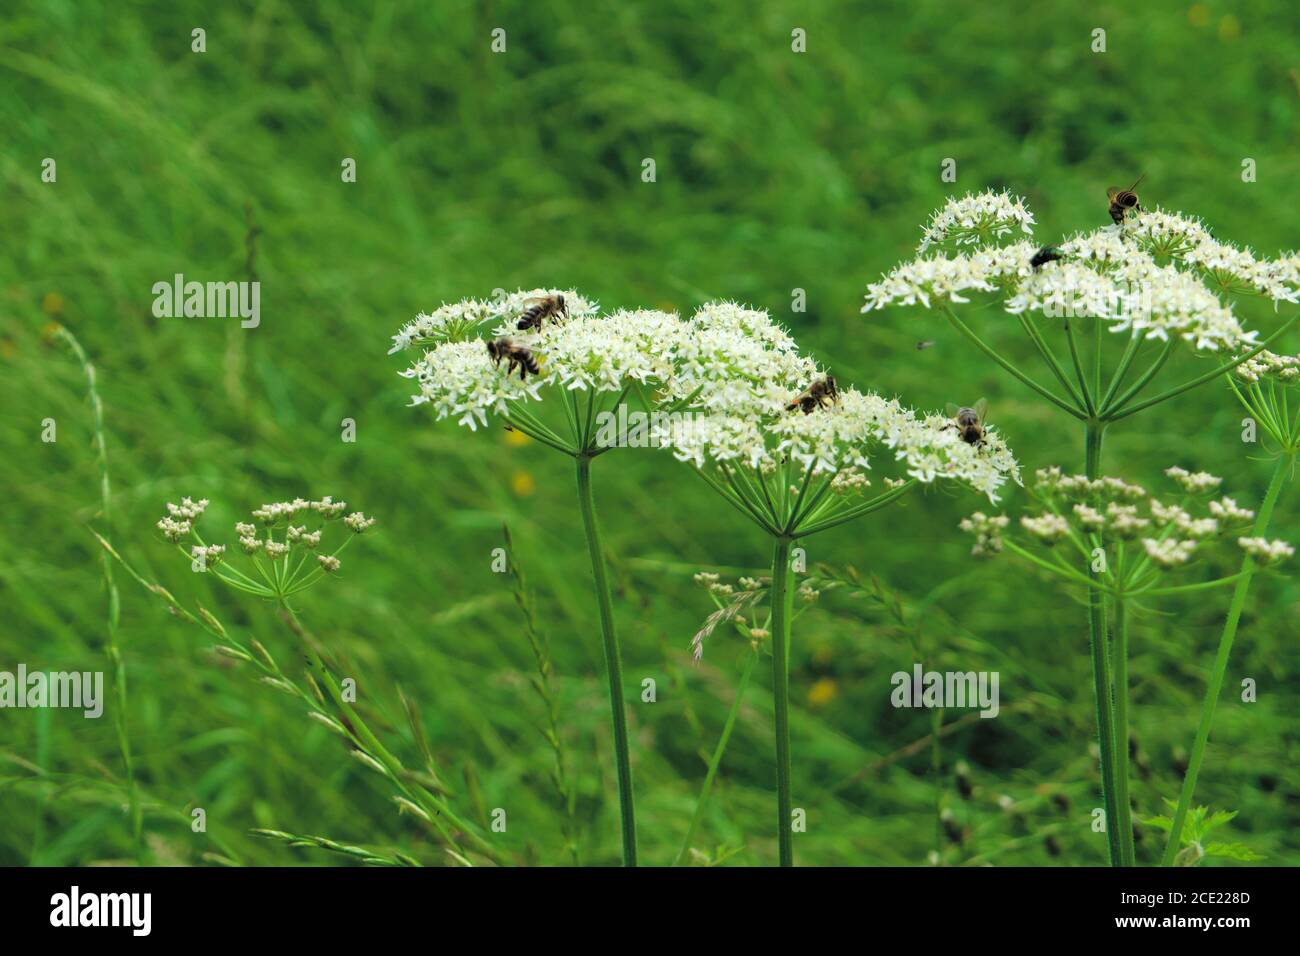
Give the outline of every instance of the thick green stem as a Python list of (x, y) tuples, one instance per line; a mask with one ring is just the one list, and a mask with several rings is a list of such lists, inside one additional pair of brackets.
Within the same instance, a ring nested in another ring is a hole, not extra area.
[(619, 794), (624, 865), (631, 867), (637, 864), (636, 832), (626, 716), (624, 704), (621, 659), (613, 622), (612, 605), (590, 478), (590, 454), (584, 451), (576, 455), (578, 497), (588, 544), (601, 625), (608, 682)]
[(777, 810), (777, 826), (780, 866), (785, 867), (793, 866), (791, 769), (789, 723), (789, 670), (790, 628), (793, 606), (790, 559), (793, 539), (782, 536), (775, 539), (770, 597), (772, 630), (771, 637), (773, 660), (773, 691), (775, 722), (778, 803)]
[[(1090, 586), (1088, 596), (1090, 641), (1101, 765), (1103, 797), (1110, 862), (1114, 865), (1121, 865), (1122, 858), (1115, 787), (1115, 739), (1113, 725), (1113, 701), (1105, 618), (1104, 595)], [(1090, 419), (1085, 426), (1086, 457), (1085, 471), (1088, 478), (1094, 480), (1100, 475), (1100, 459), (1105, 423)], [(1100, 575), (1089, 563), (1089, 578), (1096, 584)]]
[[(1198, 775), (1204, 756), (1218, 699), (1223, 685), (1228, 661), (1255, 567), (1254, 559), (1248, 554), (1243, 558), (1242, 569), (1233, 594), (1204, 700), (1199, 724), (1161, 865), (1171, 865), (1178, 851), (1182, 828), (1193, 797)], [(1294, 462), (1294, 453), (1279, 455), (1273, 475), (1256, 518), (1254, 536), (1263, 536), (1267, 530), (1273, 510), (1287, 475)]]
[(1114, 687), (1115, 732), (1117, 766), (1116, 781), (1117, 826), (1121, 840), (1121, 866), (1136, 866), (1129, 787), (1128, 664), (1128, 619), (1125, 594), (1121, 593), (1115, 598)]

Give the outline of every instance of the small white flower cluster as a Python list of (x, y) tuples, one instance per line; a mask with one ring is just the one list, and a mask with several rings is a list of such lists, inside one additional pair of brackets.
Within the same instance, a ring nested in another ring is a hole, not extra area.
[(1283, 384), (1300, 384), (1300, 355), (1291, 356), (1274, 354), (1266, 349), (1236, 366), (1234, 370), (1237, 376), (1248, 383), (1255, 384), (1266, 379), (1272, 379)]
[(1102, 476), (1094, 480), (1078, 474), (1072, 475), (1066, 474), (1057, 466), (1035, 471), (1035, 490), (1042, 495), (1059, 494), (1066, 498), (1079, 499), (1099, 496), (1132, 501), (1144, 498), (1147, 493), (1145, 488), (1112, 476)]
[[(290, 521), (298, 515), (308, 511), (315, 511), (325, 519), (338, 518), (346, 507), (346, 502), (334, 502), (330, 495), (321, 499), (315, 500), (296, 498), (291, 501), (268, 503), (252, 511), (252, 516), (265, 525), (273, 526), (282, 521)], [(237, 530), (253, 527), (242, 523), (236, 526)]]
[(750, 309), (728, 301), (703, 305), (683, 327), (675, 346), (675, 374), (663, 384), (666, 396), (670, 401), (685, 402), (708, 413), (752, 417), (778, 413), (820, 373), (815, 362), (799, 354), (793, 338), (764, 311)]
[[(1110, 476), (1090, 480), (1083, 476), (1065, 474), (1058, 468), (1038, 470), (1032, 493), (1046, 505), (1043, 512), (1021, 516), (1020, 525), (1026, 534), (1049, 546), (1073, 535), (1103, 535), (1110, 540), (1137, 541), (1151, 562), (1165, 570), (1188, 562), (1203, 542), (1225, 535), (1254, 518), (1254, 513), (1227, 497), (1206, 503), (1210, 515), (1195, 515), (1179, 505), (1167, 505), (1151, 497), (1141, 487)], [(975, 554), (992, 554), (1002, 550), (1001, 531), (1007, 527), (1006, 516), (989, 517), (979, 512), (961, 522), (961, 529), (977, 535)], [(1201, 492), (1217, 487), (1220, 479), (1201, 473), (1191, 473), (1175, 465), (1164, 472), (1187, 493)], [(1290, 544), (1243, 538), (1238, 541), (1245, 550), (1269, 561), (1291, 556)]]
[(157, 522), (156, 526), (168, 541), (177, 543), (190, 534), (194, 521), (202, 514), (209, 504), (208, 499), (201, 499), (197, 502), (186, 496), (179, 505), (168, 502), (166, 506), (168, 513)]
[[(273, 562), (288, 558), (297, 547), (312, 553), (319, 547), (322, 537), (322, 526), (310, 531), (306, 524), (294, 524), (295, 518), (314, 514), (320, 521), (327, 522), (342, 516), (348, 504), (327, 496), (314, 500), (299, 498), (287, 501), (264, 504), (252, 512), (251, 516), (261, 523), (237, 522), (234, 527), (241, 549), (247, 555), (263, 555)], [(226, 553), (225, 545), (204, 543), (194, 530), (194, 522), (207, 506), (207, 498), (197, 502), (185, 497), (180, 505), (167, 504), (169, 515), (160, 520), (157, 525), (168, 540), (177, 543), (192, 533), (199, 542), (190, 548), (191, 557), (202, 558), (209, 568), (223, 561)], [(343, 518), (343, 523), (355, 534), (362, 534), (376, 521), (357, 510)], [(317, 555), (317, 560), (326, 571), (336, 571), (341, 563), (332, 555)], [(284, 535), (276, 541), (275, 531), (284, 522)], [(259, 538), (259, 532), (265, 529), (265, 538)]]
[(808, 414), (785, 407), (797, 393), (787, 388), (777, 408), (743, 414), (720, 412), (693, 415), (661, 440), (679, 460), (700, 468), (735, 463), (767, 475), (787, 460), (796, 463), (813, 476), (831, 475), (834, 490), (844, 493), (863, 489), (868, 483), (863, 472), (870, 467), (869, 455), (877, 446), (890, 450), (911, 478), (927, 483), (940, 479), (960, 480), (996, 501), (998, 489), (1009, 477), (1019, 482), (1019, 468), (1005, 443), (993, 429), (987, 430), (985, 447), (977, 448), (962, 441), (945, 415), (920, 416), (891, 399), (842, 387), (835, 401)]
[(180, 505), (167, 502), (166, 507), (170, 516), (174, 518), (192, 521), (201, 515), (207, 508), (209, 500), (205, 498), (196, 502), (188, 497), (183, 497)]
[(1208, 507), (1212, 515), (1226, 521), (1245, 521), (1254, 520), (1255, 512), (1238, 506), (1234, 499), (1229, 497), (1225, 497), (1220, 500), (1209, 502)]
[[(1257, 260), (1251, 252), (1215, 240), (1198, 221), (1160, 211), (1144, 212), (1123, 226), (1107, 226), (1069, 238), (1058, 247), (1059, 257), (1034, 268), (1030, 263), (1039, 247), (1028, 241), (999, 242), (1018, 227), (1028, 233), (1033, 220), (1020, 199), (989, 191), (950, 201), (932, 217), (915, 259), (901, 264), (868, 288), (863, 313), (893, 305), (921, 305), (928, 308), (947, 302), (966, 303), (965, 292), (1002, 293), (1006, 311), (1013, 314), (1040, 312), (1050, 316), (1093, 316), (1106, 320), (1114, 333), (1135, 332), (1149, 338), (1181, 337), (1201, 350), (1232, 350), (1255, 345), (1258, 333), (1244, 329), (1232, 311), (1203, 281), (1207, 278), (1222, 291), (1247, 291), (1279, 301), (1300, 302), (1300, 256), (1291, 253), (1274, 260)], [(925, 255), (929, 247), (951, 239), (956, 246), (983, 245), (951, 255)]]
[(877, 282), (869, 285), (863, 312), (895, 305), (933, 307), (934, 300), (961, 303), (971, 301), (962, 294), (971, 291), (995, 292), (1005, 284), (1024, 280), (1033, 275), (1030, 260), (1038, 248), (1033, 243), (1022, 242), (1010, 245), (982, 247), (966, 254), (926, 256), (901, 264)]
[(1138, 513), (1138, 508), (1134, 505), (1121, 505), (1113, 501), (1107, 504), (1105, 522), (1116, 537), (1126, 540), (1130, 540), (1136, 537), (1151, 525), (1150, 519), (1141, 517)]
[(1106, 524), (1106, 515), (1084, 503), (1076, 503), (1072, 508), (1080, 527), (1084, 530), (1089, 532), (1100, 531)]
[(1269, 563), (1292, 557), (1295, 553), (1294, 547), (1286, 542), (1279, 540), (1270, 541), (1262, 537), (1240, 537), (1238, 541), (1239, 546), (1248, 554), (1255, 558), (1264, 562)]
[(1173, 479), (1186, 491), (1191, 494), (1197, 494), (1217, 489), (1222, 482), (1222, 478), (1203, 472), (1192, 473), (1178, 466), (1173, 466), (1165, 470), (1164, 474)]
[(1166, 569), (1187, 563), (1192, 556), (1197, 546), (1197, 542), (1193, 540), (1181, 540), (1172, 537), (1158, 540), (1149, 538), (1142, 539), (1142, 545), (1146, 553), (1154, 563)]
[[(298, 543), (309, 549), (315, 549), (319, 544), (322, 532), (318, 529), (309, 533), (305, 525), (297, 526), (289, 525), (286, 530), (286, 541), (291, 544)], [(344, 521), (350, 525), (351, 518), (361, 513), (355, 513)], [(242, 527), (250, 527), (248, 526), (237, 526), (237, 531)]]
[(1065, 537), (1069, 532), (1069, 524), (1064, 517), (1051, 512), (1036, 516), (1021, 516), (1021, 525), (1032, 535), (1048, 543), (1054, 543)]
[(206, 566), (211, 566), (216, 564), (223, 558), (226, 548), (221, 545), (197, 546), (191, 546), (191, 557), (198, 559), (202, 559)]
[(1002, 551), (1003, 545), (1002, 533), (1009, 524), (1009, 518), (1004, 515), (990, 516), (981, 511), (977, 511), (960, 522), (960, 529), (977, 537), (970, 553), (975, 556), (993, 555)]
[(368, 517), (361, 512), (353, 512), (343, 519), (344, 523), (349, 529), (358, 534), (362, 533), (375, 523), (375, 519)]
[(1276, 260), (1259, 260), (1250, 250), (1216, 240), (1198, 219), (1159, 209), (1142, 212), (1125, 226), (1125, 235), (1135, 237), (1152, 255), (1179, 260), (1199, 270), (1225, 291), (1258, 294), (1276, 301), (1300, 302), (1300, 276), (1294, 254), (1283, 255)]
[(1033, 216), (1025, 207), (1023, 198), (1004, 192), (986, 191), (948, 200), (943, 207), (934, 213), (928, 225), (923, 228), (923, 237), (917, 251), (923, 253), (931, 246), (950, 240), (959, 245), (981, 242), (989, 238), (998, 238), (1018, 229), (1026, 234), (1032, 234)]
[[(722, 582), (719, 574), (712, 572), (698, 572), (692, 577), (695, 582), (711, 593), (723, 598), (730, 598), (735, 592), (734, 586), (729, 583)], [(749, 587), (744, 590), (751, 590)]]
[(1205, 538), (1217, 534), (1219, 530), (1219, 521), (1214, 517), (1196, 518), (1180, 506), (1166, 506), (1153, 498), (1149, 503), (1151, 513), (1154, 519), (1166, 526), (1171, 526), (1180, 532), (1194, 538)]

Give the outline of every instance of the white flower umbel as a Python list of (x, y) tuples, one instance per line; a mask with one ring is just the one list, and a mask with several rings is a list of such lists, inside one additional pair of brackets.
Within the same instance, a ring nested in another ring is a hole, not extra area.
[[(251, 513), (256, 522), (237, 522), (233, 530), (247, 561), (231, 560), (224, 545), (207, 543), (196, 528), (197, 522), (208, 503), (206, 498), (197, 503), (186, 497), (179, 505), (167, 503), (168, 515), (157, 524), (166, 539), (175, 544), (190, 561), (195, 570), (210, 573), (235, 589), (273, 600), (285, 607), (288, 598), (309, 588), (324, 576), (308, 559), (319, 545), (325, 524), (340, 516), (346, 505), (327, 496), (316, 500), (300, 499), (264, 504)], [(360, 512), (355, 512), (344, 521), (352, 532), (328, 555), (316, 555), (326, 569), (336, 571), (340, 565), (337, 556), (354, 536), (375, 523)], [(186, 537), (194, 542), (187, 550), (182, 542)], [(189, 516), (179, 522), (171, 516), (182, 514)], [(308, 523), (318, 523), (316, 530), (308, 531)]]
[(1017, 232), (1031, 234), (1034, 218), (1025, 207), (1023, 199), (1008, 192), (987, 191), (950, 200), (940, 209), (934, 213), (930, 221), (923, 229), (923, 237), (917, 251), (923, 253), (932, 246), (951, 241), (957, 245), (978, 243)]
[[(434, 343), (418, 361), (401, 374), (419, 383), (411, 405), (430, 404), (438, 419), (449, 418), (473, 430), (497, 417), (514, 429), (575, 455), (595, 438), (589, 419), (619, 403), (635, 387), (645, 395), (672, 380), (676, 350), (683, 336), (683, 323), (676, 315), (652, 310), (621, 311), (599, 317), (582, 297), (571, 291), (564, 293), (568, 315), (537, 330), (521, 331), (513, 327), (540, 289), (494, 302), (492, 315), (474, 327), (477, 334)], [(548, 392), (556, 392), (569, 405), (567, 423), (569, 438), (561, 438), (557, 430), (535, 418), (526, 405), (541, 402)], [(488, 343), (503, 336), (535, 362), (536, 372), (489, 353)], [(596, 394), (604, 397), (603, 405), (595, 400)]]
[[(1200, 222), (1163, 211), (1141, 212), (1121, 226), (1108, 225), (1073, 235), (1054, 247), (1041, 247), (1021, 237), (1033, 221), (1023, 202), (1006, 194), (982, 193), (951, 200), (932, 217), (917, 257), (898, 266), (868, 286), (863, 312), (917, 306), (941, 310), (959, 333), (1045, 399), (1080, 420), (1105, 425), (1169, 399), (1250, 358), (1291, 324), (1275, 330), (1267, 341), (1244, 325), (1225, 296), (1242, 290), (1280, 302), (1300, 301), (1300, 258), (1291, 252), (1271, 261), (1213, 238)], [(1055, 383), (1051, 387), (1004, 356), (956, 314), (976, 295), (998, 302), (1019, 321)], [(1141, 398), (1179, 341), (1200, 352), (1217, 353), (1216, 366), (1187, 382), (1148, 399)], [(1104, 329), (1116, 334), (1121, 351), (1109, 376), (1098, 375), (1104, 364)], [(941, 255), (931, 247), (948, 246)]]

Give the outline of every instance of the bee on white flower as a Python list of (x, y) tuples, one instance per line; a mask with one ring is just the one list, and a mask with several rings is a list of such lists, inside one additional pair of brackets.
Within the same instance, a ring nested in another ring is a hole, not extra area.
[[(1182, 338), (1199, 350), (1230, 351), (1255, 346), (1258, 334), (1244, 328), (1232, 311), (1202, 280), (1210, 279), (1218, 289), (1240, 288), (1281, 301), (1300, 301), (1300, 271), (1293, 255), (1270, 261), (1215, 240), (1199, 222), (1162, 211), (1144, 211), (1122, 227), (1109, 226), (1074, 235), (1058, 245), (1061, 258), (1051, 269), (1031, 268), (1038, 246), (1025, 240), (1004, 245), (1000, 240), (1019, 229), (1028, 233), (1033, 220), (1020, 199), (988, 191), (948, 201), (932, 218), (914, 260), (901, 264), (868, 288), (864, 313), (891, 305), (921, 305), (927, 308), (964, 303), (971, 292), (999, 293), (1009, 314), (1041, 313), (1047, 316), (1094, 317), (1105, 321), (1112, 331), (1159, 339)], [(963, 251), (950, 255), (927, 254), (932, 246), (949, 242)]]
[(360, 534), (375, 524), (375, 519), (368, 517), (361, 512), (353, 512), (343, 519), (345, 525), (355, 533)]

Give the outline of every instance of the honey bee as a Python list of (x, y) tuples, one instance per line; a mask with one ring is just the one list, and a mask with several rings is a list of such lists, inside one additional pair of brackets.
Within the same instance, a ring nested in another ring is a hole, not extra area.
[(940, 430), (956, 429), (964, 442), (981, 448), (987, 445), (985, 428), (983, 423), (987, 407), (987, 400), (981, 399), (972, 407), (959, 407), (952, 403), (948, 403), (947, 410), (952, 420)]
[(1144, 172), (1134, 184), (1127, 189), (1112, 187), (1107, 191), (1109, 202), (1109, 214), (1116, 225), (1122, 224), (1130, 210), (1142, 212), (1138, 196), (1134, 190), (1144, 177)]
[(495, 365), (499, 365), (502, 359), (506, 359), (508, 363), (507, 370), (507, 378), (518, 366), (520, 381), (525, 380), (528, 373), (537, 375), (540, 370), (535, 358), (528, 349), (515, 345), (509, 338), (501, 337), (487, 343), (487, 350)]
[(559, 294), (535, 297), (527, 300), (531, 305), (523, 314), (517, 322), (517, 329), (522, 331), (533, 329), (540, 331), (547, 319), (557, 319), (568, 314), (564, 296)]
[(814, 380), (807, 390), (797, 396), (786, 406), (787, 410), (792, 410), (797, 407), (801, 409), (804, 414), (809, 414), (831, 402), (837, 401), (838, 395), (835, 379), (828, 375), (820, 379)]
[(1031, 268), (1036, 271), (1042, 266), (1049, 262), (1061, 260), (1065, 257), (1063, 252), (1059, 249), (1049, 246), (1042, 246), (1030, 259)]

